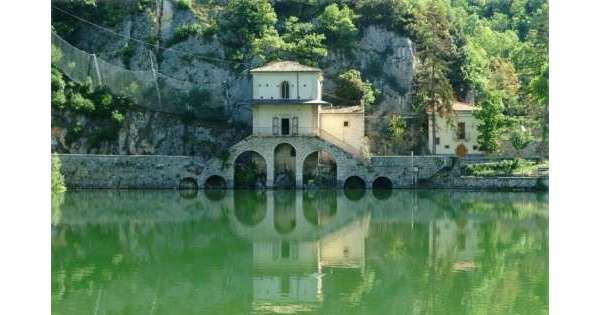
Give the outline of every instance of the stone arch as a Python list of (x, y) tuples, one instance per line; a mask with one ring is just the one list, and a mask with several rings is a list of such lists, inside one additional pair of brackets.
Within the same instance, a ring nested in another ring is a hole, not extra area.
[(334, 155), (324, 150), (317, 150), (306, 155), (302, 164), (302, 177), (304, 188), (312, 187), (313, 188), (321, 188), (325, 187), (330, 188), (335, 188), (337, 183), (337, 163)]
[(226, 180), (222, 176), (216, 175), (212, 175), (206, 179), (204, 184), (204, 188), (208, 190), (221, 190), (226, 188)]
[(274, 181), (273, 186), (276, 188), (290, 189), (295, 188), (296, 164), (296, 148), (292, 145), (288, 143), (279, 143), (274, 149), (273, 170), (274, 168)]
[(180, 190), (198, 190), (198, 184), (196, 179), (192, 177), (184, 177), (179, 181), (178, 188)]
[(366, 184), (365, 180), (358, 176), (349, 176), (344, 182), (344, 192), (347, 198), (351, 200), (358, 200), (362, 198), (365, 194)]
[(241, 191), (234, 191), (233, 202), (234, 200), (234, 215), (237, 220), (244, 225), (249, 226), (255, 226), (264, 220), (267, 214), (267, 199), (265, 191), (256, 192), (246, 191)]
[(198, 184), (196, 179), (192, 177), (185, 177), (180, 180), (180, 181), (178, 185), (179, 195), (184, 198), (188, 199), (196, 197), (198, 190)]
[(380, 176), (375, 179), (372, 184), (373, 194), (375, 198), (379, 200), (383, 200), (387, 199), (391, 196), (393, 185), (392, 180), (387, 177), (384, 176)]
[(234, 183), (234, 188), (243, 189), (258, 189), (266, 187), (267, 167), (266, 159), (259, 153), (253, 150), (250, 150), (239, 153), (234, 161), (233, 173)]

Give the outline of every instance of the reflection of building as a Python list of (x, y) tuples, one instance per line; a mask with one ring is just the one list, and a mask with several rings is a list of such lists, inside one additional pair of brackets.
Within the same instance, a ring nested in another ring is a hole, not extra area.
[(475, 221), (464, 219), (439, 219), (430, 223), (429, 228), (429, 247), (430, 257), (435, 261), (449, 262), (453, 264), (453, 268), (457, 270), (468, 269), (474, 267), (474, 259), (477, 254), (478, 248), (478, 230)]
[[(323, 301), (323, 293), (327, 290), (322, 279), (333, 276), (326, 273), (324, 269), (335, 269), (342, 268), (355, 271), (361, 277), (365, 267), (365, 241), (369, 228), (370, 216), (344, 209), (325, 209), (320, 207), (336, 207), (337, 203), (333, 203), (329, 200), (320, 202), (302, 193), (269, 191), (264, 206), (266, 213), (261, 221), (252, 225), (244, 224), (233, 217), (233, 228), (236, 233), (252, 242), (253, 252), (253, 297), (255, 309), (274, 311), (296, 311), (310, 309)], [(289, 229), (276, 228), (277, 226), (293, 227)], [(273, 194), (284, 194), (283, 198)], [(286, 200), (289, 202), (277, 202), (277, 200)], [(319, 212), (327, 212), (322, 217)], [(314, 210), (319, 213), (311, 214)]]

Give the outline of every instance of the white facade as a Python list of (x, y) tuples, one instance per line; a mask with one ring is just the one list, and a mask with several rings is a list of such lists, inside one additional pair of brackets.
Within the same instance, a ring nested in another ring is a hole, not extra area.
[[(253, 110), (253, 134), (265, 136), (272, 135), (314, 135), (318, 133), (318, 105), (310, 104), (255, 104)], [(285, 124), (289, 126), (286, 134)]]
[(435, 144), (435, 154), (446, 155), (457, 155), (461, 146), (465, 149), (466, 155), (473, 154), (483, 154), (480, 150), (477, 141), (478, 134), (477, 126), (479, 122), (473, 115), (474, 107), (466, 104), (458, 103), (454, 105), (455, 111), (455, 118), (452, 125), (447, 122), (446, 118), (443, 118), (436, 114), (436, 139), (433, 138), (433, 125), (431, 112), (429, 115), (428, 132), (429, 136), (428, 143), (430, 152), (434, 152), (433, 147)]
[(323, 77), (320, 69), (306, 66), (290, 61), (271, 62), (264, 66), (251, 70), (253, 78), (252, 86), (253, 120), (253, 134), (261, 136), (318, 136), (341, 147), (345, 150), (355, 152), (360, 152), (363, 144), (365, 132), (364, 121), (364, 112), (361, 106), (356, 106), (332, 109), (329, 103), (322, 101), (322, 95)]
[(354, 111), (340, 111), (321, 109), (319, 115), (319, 129), (351, 146), (355, 150), (360, 151), (364, 141), (365, 133), (365, 123), (364, 112), (361, 107), (360, 110)]
[[(258, 72), (253, 74), (253, 100), (281, 100), (285, 99), (294, 100), (321, 100), (321, 89), (322, 81), (320, 72)], [(289, 85), (289, 94), (287, 98), (282, 97), (281, 89), (284, 81)]]

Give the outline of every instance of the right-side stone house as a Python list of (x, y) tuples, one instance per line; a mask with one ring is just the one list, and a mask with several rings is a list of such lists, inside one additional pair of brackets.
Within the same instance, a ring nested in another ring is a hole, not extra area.
[(429, 138), (428, 140), (429, 150), (432, 154), (451, 155), (466, 156), (464, 155), (482, 154), (477, 143), (477, 138), (479, 134), (477, 129), (478, 121), (473, 115), (474, 111), (478, 110), (475, 106), (461, 102), (455, 101), (452, 106), (455, 116), (453, 124), (449, 124), (447, 120), (436, 113), (436, 128), (435, 140), (433, 136), (433, 125), (432, 112), (428, 113), (428, 129)]

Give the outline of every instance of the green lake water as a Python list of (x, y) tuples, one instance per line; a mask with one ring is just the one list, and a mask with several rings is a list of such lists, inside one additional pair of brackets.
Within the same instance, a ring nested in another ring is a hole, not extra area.
[(71, 191), (53, 197), (51, 234), (52, 314), (436, 314), (548, 314), (548, 197), (547, 193), (503, 192), (423, 191), (395, 190), (346, 193), (342, 191), (242, 191), (182, 193), (171, 191)]

